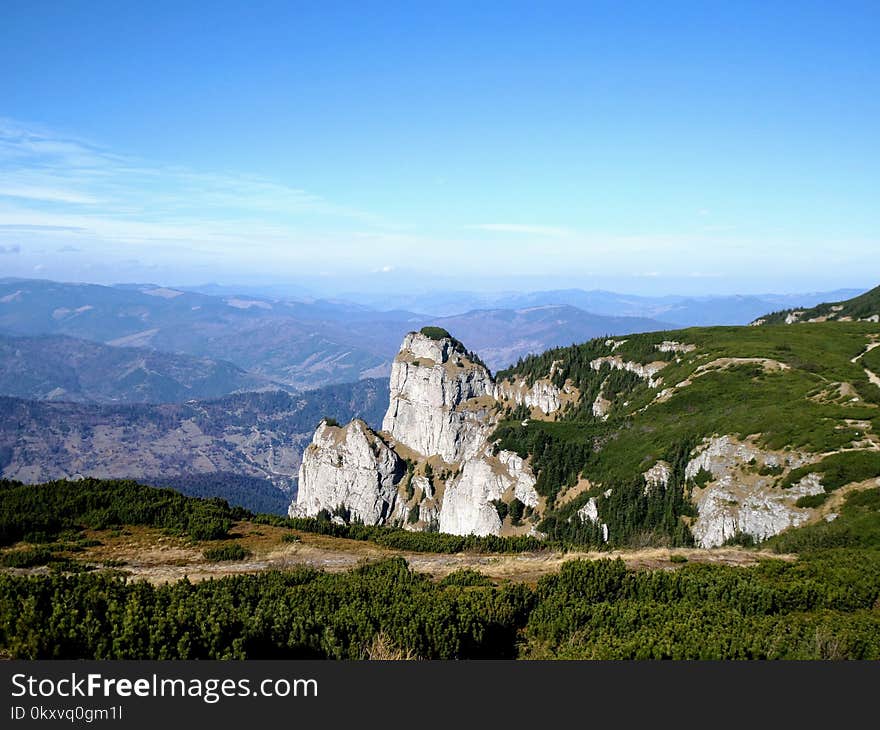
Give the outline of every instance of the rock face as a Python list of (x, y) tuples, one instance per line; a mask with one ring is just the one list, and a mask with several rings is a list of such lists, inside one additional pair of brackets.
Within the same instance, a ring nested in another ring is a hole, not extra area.
[(527, 506), (535, 507), (538, 503), (538, 495), (534, 488), (535, 480), (530, 468), (518, 455), (505, 451), (493, 456), (488, 447), (485, 452), (465, 463), (460, 474), (447, 484), (439, 517), (440, 531), (455, 534), (473, 534), (480, 535), (499, 534), (502, 522), (493, 503), (511, 490), (514, 498), (518, 499)]
[(389, 520), (395, 509), (398, 499), (398, 486), (405, 472), (405, 463), (362, 420), (355, 420), (344, 427), (331, 426), (325, 419), (318, 427), (311, 443), (305, 450), (299, 474), (299, 490), (296, 501), (289, 509), (290, 516), (315, 516), (323, 509), (332, 510), (339, 506), (347, 507), (353, 517), (363, 520), (366, 524), (382, 524)]
[(576, 516), (583, 522), (599, 523), (603, 541), (607, 542), (609, 538), (609, 531), (607, 523), (600, 523), (598, 507), (597, 501), (595, 497), (590, 497), (588, 501), (576, 512)]
[[(354, 421), (342, 429), (322, 421), (303, 457), (297, 501), (290, 507), (290, 516), (314, 516), (323, 509), (331, 511), (341, 505), (367, 524), (403, 524), (409, 529), (426, 529), (437, 524), (443, 533), (483, 535), (499, 534), (503, 525), (493, 501), (519, 499), (526, 507), (537, 507), (539, 499), (534, 487), (536, 481), (529, 464), (516, 454), (505, 450), (495, 454), (488, 440), (497, 420), (495, 414), (502, 404), (495, 398), (497, 387), (489, 371), (451, 337), (433, 338), (420, 333), (408, 333), (392, 366), (389, 405), (380, 434), (371, 431), (363, 422)], [(549, 410), (558, 408), (560, 390), (547, 381), (530, 388), (507, 384), (501, 399)], [(425, 472), (431, 459), (434, 482), (417, 472), (406, 477), (407, 463), (404, 457)], [(437, 458), (442, 464), (443, 481), (438, 481)], [(413, 523), (412, 509), (418, 506), (418, 521)]]
[(563, 391), (547, 379), (539, 379), (530, 387), (523, 381), (519, 379), (513, 382), (503, 382), (496, 385), (492, 395), (498, 400), (508, 400), (513, 402), (517, 405), (524, 405), (530, 408), (538, 408), (545, 414), (550, 414), (560, 409)]
[(642, 474), (645, 482), (645, 492), (647, 493), (659, 488), (665, 490), (668, 486), (672, 471), (670, 464), (661, 460), (652, 467)]
[[(410, 333), (406, 337), (392, 367), (390, 385), (390, 405), (383, 422), (383, 429), (397, 441), (424, 456), (438, 456), (449, 464), (463, 461), (474, 456), (485, 442), (492, 425), (489, 418), (488, 407), (493, 404), (494, 383), (488, 369), (472, 361), (458, 344), (448, 338), (435, 340), (418, 333)], [(479, 403), (480, 398), (489, 402)]]
[(726, 435), (707, 440), (694, 458), (687, 464), (685, 473), (686, 479), (693, 479), (702, 469), (717, 477), (724, 477), (729, 471), (754, 460), (756, 464), (760, 462), (769, 467), (787, 467), (791, 469), (797, 468), (808, 462), (806, 456), (795, 452), (791, 452), (783, 455), (762, 450), (748, 443), (740, 441), (732, 436)]
[(739, 534), (749, 535), (758, 541), (777, 534), (790, 527), (801, 525), (811, 518), (810, 510), (797, 508), (795, 504), (798, 498), (823, 492), (821, 484), (808, 482), (785, 490), (768, 488), (766, 481), (760, 480), (751, 485), (736, 484), (731, 476), (726, 476), (705, 490), (697, 501), (698, 517), (692, 527), (695, 540), (700, 547), (706, 548), (719, 546), (729, 539)]
[(797, 468), (806, 463), (808, 459), (806, 455), (794, 452), (781, 454), (764, 450), (726, 434), (706, 441), (699, 452), (686, 466), (685, 477), (693, 480), (701, 471), (710, 473), (712, 480), (703, 488), (695, 488), (693, 497), (699, 514), (691, 527), (696, 543), (702, 547), (715, 547), (740, 534), (749, 535), (758, 541), (808, 521), (812, 514), (810, 510), (796, 507), (795, 503), (800, 497), (821, 493), (824, 489), (815, 474), (809, 475), (789, 489), (774, 488), (770, 478), (760, 476), (760, 468), (768, 468), (780, 471)]
[(600, 357), (592, 360), (590, 364), (592, 369), (598, 371), (602, 369), (606, 365), (613, 369), (624, 370), (628, 371), (647, 381), (649, 387), (654, 388), (659, 386), (661, 379), (655, 377), (668, 363), (661, 361), (645, 364), (625, 361), (618, 355)]
[[(536, 478), (528, 461), (489, 442), (499, 418), (522, 406), (531, 409), (531, 418), (548, 418), (581, 396), (569, 379), (559, 388), (561, 360), (552, 364), (549, 376), (530, 382), (517, 378), (496, 383), (487, 369), (456, 340), (441, 332), (407, 334), (391, 368), (390, 403), (379, 433), (357, 419), (343, 428), (322, 421), (302, 459), (297, 502), (290, 507), (290, 515), (314, 516), (324, 509), (374, 524), (396, 524), (411, 530), (433, 530), (456, 534), (495, 535), (534, 532), (537, 519), (524, 526), (500, 516), (515, 508), (541, 517), (547, 507), (536, 491)], [(785, 490), (780, 486), (787, 473), (822, 457), (790, 450), (773, 451), (760, 446), (759, 436), (720, 435), (705, 439), (692, 453), (684, 470), (690, 497), (698, 513), (688, 524), (700, 547), (714, 547), (744, 533), (760, 540), (817, 517), (815, 510), (796, 506), (798, 498), (823, 492), (818, 476), (812, 473)], [(614, 354), (589, 361), (592, 370), (617, 369), (633, 372), (657, 389), (665, 362), (636, 363)], [(642, 475), (646, 495), (668, 490), (673, 476), (672, 464), (657, 460)], [(601, 514), (604, 502), (593, 497), (569, 518), (595, 524), (608, 541), (608, 515)], [(692, 351), (693, 346), (666, 340), (656, 349), (681, 355)], [(597, 419), (607, 415), (608, 403), (600, 390), (591, 406)], [(728, 361), (714, 360), (697, 368), (727, 367)]]

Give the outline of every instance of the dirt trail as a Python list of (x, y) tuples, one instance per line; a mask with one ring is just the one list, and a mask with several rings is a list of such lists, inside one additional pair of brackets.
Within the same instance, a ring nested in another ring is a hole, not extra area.
[[(244, 561), (208, 562), (201, 553), (207, 544), (191, 545), (182, 538), (165, 536), (160, 531), (144, 528), (130, 528), (121, 536), (103, 532), (90, 533), (102, 544), (72, 555), (75, 559), (99, 566), (116, 567), (135, 579), (143, 579), (157, 585), (187, 578), (193, 582), (226, 576), (309, 567), (334, 572), (349, 570), (362, 564), (400, 555), (417, 571), (427, 573), (438, 579), (464, 567), (476, 570), (495, 580), (533, 583), (545, 575), (557, 572), (565, 562), (578, 559), (622, 558), (629, 567), (641, 569), (670, 569), (679, 564), (671, 561), (673, 555), (683, 556), (690, 562), (713, 563), (738, 566), (751, 565), (764, 558), (793, 559), (792, 557), (734, 547), (713, 549), (676, 549), (654, 548), (608, 551), (545, 551), (516, 554), (488, 554), (468, 553), (448, 554), (420, 553), (389, 549), (373, 543), (297, 532), (300, 542), (284, 542), (281, 537), (291, 531), (250, 523), (240, 523), (234, 527), (235, 540), (253, 554)], [(40, 568), (22, 572), (46, 572), (46, 568)]]
[(865, 355), (869, 352), (878, 347), (880, 347), (880, 341), (876, 341), (868, 344), (863, 352), (851, 359), (851, 363), (856, 363)]
[[(865, 355), (874, 349), (880, 346), (880, 341), (876, 341), (868, 344), (863, 352), (851, 359), (851, 362), (855, 364)], [(863, 368), (870, 382), (880, 387), (880, 376), (873, 372), (867, 368)]]

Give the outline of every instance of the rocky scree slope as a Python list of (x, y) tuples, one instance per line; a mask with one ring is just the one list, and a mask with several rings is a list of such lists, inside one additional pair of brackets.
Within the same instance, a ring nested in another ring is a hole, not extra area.
[(825, 322), (792, 328), (738, 327), (701, 328), (600, 339), (526, 358), (493, 378), (485, 367), (448, 333), (428, 331), (408, 334), (392, 367), (390, 404), (380, 432), (357, 423), (344, 427), (323, 421), (302, 459), (299, 499), (290, 506), (291, 516), (317, 516), (463, 534), (532, 534), (590, 544), (695, 544), (708, 548), (730, 542), (755, 542), (808, 522), (836, 519), (835, 509), (849, 490), (876, 485), (880, 470), (880, 388), (869, 377), (859, 360), (879, 352), (880, 326), (871, 322)]

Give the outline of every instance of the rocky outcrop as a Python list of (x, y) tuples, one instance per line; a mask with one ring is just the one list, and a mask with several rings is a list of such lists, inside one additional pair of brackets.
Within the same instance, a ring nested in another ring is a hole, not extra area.
[[(519, 501), (532, 509), (539, 505), (534, 476), (528, 463), (512, 451), (494, 453), (488, 438), (495, 425), (499, 402), (495, 399), (496, 385), (488, 370), (451, 337), (433, 338), (420, 333), (408, 333), (392, 366), (389, 406), (379, 435), (357, 420), (342, 429), (322, 421), (303, 457), (297, 501), (290, 509), (290, 514), (314, 516), (322, 509), (332, 510), (341, 505), (367, 524), (400, 523), (413, 530), (438, 525), (442, 532), (482, 535), (499, 534), (502, 524), (494, 500)], [(559, 390), (546, 380), (534, 387), (517, 391), (523, 402), (540, 408), (558, 408)], [(401, 488), (406, 467), (404, 456), (413, 464), (422, 464), (440, 457), (444, 482), (437, 482), (439, 469), (433, 469), (434, 483), (421, 473), (412, 474), (407, 490)]]
[(659, 386), (661, 379), (656, 377), (657, 373), (665, 367), (667, 363), (661, 361), (645, 364), (623, 360), (623, 358), (618, 355), (600, 357), (591, 361), (590, 365), (593, 370), (599, 371), (606, 365), (614, 369), (625, 370), (634, 373), (639, 377), (647, 381), (649, 387), (654, 388)]
[(757, 541), (776, 535), (786, 529), (803, 524), (812, 517), (811, 510), (796, 507), (795, 502), (802, 496), (817, 494), (824, 491), (817, 479), (805, 480), (790, 489), (770, 488), (766, 480), (760, 479), (750, 484), (736, 482), (732, 476), (725, 476), (702, 491), (696, 502), (698, 516), (691, 528), (696, 542), (701, 547), (708, 548), (722, 545), (729, 539), (740, 534), (749, 535)]
[(795, 503), (800, 497), (821, 493), (823, 489), (816, 475), (809, 475), (790, 488), (784, 489), (775, 486), (770, 478), (761, 476), (762, 469), (766, 475), (768, 469), (777, 470), (781, 473), (807, 464), (810, 456), (796, 452), (775, 452), (762, 449), (750, 442), (738, 440), (730, 434), (706, 440), (686, 466), (685, 474), (687, 479), (694, 479), (702, 472), (708, 472), (712, 479), (702, 488), (694, 487), (693, 498), (698, 514), (691, 527), (696, 543), (702, 547), (715, 547), (740, 534), (749, 535), (758, 541), (805, 522), (811, 518), (812, 511), (797, 507)]
[(763, 450), (753, 444), (737, 439), (730, 434), (705, 440), (697, 454), (686, 466), (685, 475), (686, 479), (694, 479), (702, 469), (717, 477), (725, 476), (731, 471), (753, 461), (753, 465), (763, 465), (769, 467), (797, 468), (808, 462), (808, 456), (797, 452), (779, 453)]
[(602, 535), (603, 542), (607, 542), (609, 538), (609, 530), (607, 524), (599, 521), (598, 503), (595, 497), (590, 497), (586, 504), (585, 504), (574, 514), (583, 522), (590, 522), (599, 525)]
[(496, 384), (493, 393), (496, 400), (503, 401), (511, 401), (517, 405), (524, 405), (529, 408), (537, 408), (547, 415), (554, 413), (560, 409), (564, 392), (571, 393), (571, 387), (567, 390), (558, 388), (549, 379), (538, 379), (530, 388), (521, 378), (514, 381), (506, 381)]
[(591, 408), (593, 416), (602, 420), (607, 420), (610, 414), (612, 402), (606, 399), (600, 390), (593, 403)]
[(660, 460), (652, 467), (643, 473), (643, 477), (645, 482), (645, 493), (648, 493), (658, 488), (665, 490), (668, 486), (672, 471), (671, 466), (668, 462)]
[(405, 464), (391, 448), (361, 420), (355, 420), (344, 427), (332, 426), (324, 419), (316, 430), (311, 443), (305, 450), (299, 474), (299, 489), (296, 502), (290, 507), (289, 516), (315, 516), (323, 509), (332, 510), (341, 505), (350, 511), (352, 518), (360, 519), (367, 524), (383, 524), (390, 521), (398, 502), (398, 485), (405, 473)]
[(534, 488), (535, 479), (528, 464), (520, 457), (512, 452), (502, 451), (494, 456), (489, 448), (464, 464), (460, 474), (447, 483), (439, 518), (440, 532), (481, 535), (500, 534), (501, 520), (492, 501), (501, 500), (505, 495), (518, 499), (528, 506), (535, 507), (538, 503), (538, 495)]
[(696, 346), (692, 344), (685, 344), (675, 341), (663, 341), (662, 343), (655, 345), (656, 349), (661, 352), (670, 352), (683, 354), (684, 353), (688, 353), (696, 350)]
[(390, 404), (383, 422), (383, 429), (396, 441), (424, 456), (440, 456), (447, 464), (461, 462), (475, 455), (485, 443), (493, 424), (489, 417), (489, 407), (493, 405), (494, 381), (485, 366), (471, 360), (458, 343), (449, 338), (435, 340), (418, 333), (410, 333), (406, 337), (392, 367), (390, 383)]

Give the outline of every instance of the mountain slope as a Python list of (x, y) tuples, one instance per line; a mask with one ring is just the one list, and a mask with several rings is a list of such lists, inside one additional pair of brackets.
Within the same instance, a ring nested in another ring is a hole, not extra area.
[(388, 359), (383, 353), (394, 345), (380, 339), (359, 337), (362, 330), (398, 332), (401, 326), (392, 316), (389, 324), (378, 314), (373, 325), (365, 328), (349, 306), (327, 307), (320, 304), (288, 303), (243, 296), (217, 297), (151, 285), (132, 285), (113, 287), (34, 280), (0, 279), (0, 332), (26, 336), (62, 334), (118, 346), (149, 348), (202, 358), (223, 359), (256, 374), (298, 388), (315, 387), (333, 382), (356, 380)]
[(789, 324), (803, 322), (811, 322), (865, 320), (876, 322), (880, 321), (880, 286), (851, 299), (834, 302), (826, 302), (807, 309), (788, 309), (765, 315), (754, 321), (755, 324)]
[(219, 397), (237, 391), (281, 388), (279, 384), (247, 372), (228, 362), (137, 348), (114, 347), (86, 340), (64, 336), (15, 337), (0, 335), (0, 394), (28, 399), (112, 403), (159, 403)]
[(31, 483), (71, 477), (132, 478), (179, 487), (190, 483), (192, 493), (206, 495), (205, 482), (230, 473), (242, 478), (268, 480), (289, 495), (307, 441), (316, 423), (324, 416), (345, 419), (360, 417), (377, 424), (388, 402), (385, 381), (365, 380), (293, 395), (281, 392), (241, 393), (214, 400), (162, 405), (135, 404), (120, 406), (46, 402), (0, 397), (0, 476)]
[[(589, 511), (621, 534), (636, 535), (636, 528), (668, 529), (682, 521), (702, 546), (716, 545), (745, 533), (757, 540), (827, 513), (826, 495), (842, 485), (880, 477), (880, 387), (872, 382), (858, 361), (880, 338), (880, 327), (872, 323), (808, 324), (797, 328), (721, 328), (693, 329), (593, 342), (527, 359), (497, 377), (529, 382), (542, 378), (578, 389), (579, 400), (550, 419), (535, 417), (524, 427), (509, 421), (498, 428), (501, 447), (532, 455), (541, 443), (541, 453), (533, 465), (546, 464), (551, 477), (538, 480), (538, 489), (558, 512), (544, 529), (567, 531), (572, 513), (594, 499)], [(645, 512), (642, 524), (623, 514), (652, 493), (663, 498), (656, 505), (644, 504), (641, 509), (664, 511), (655, 519)], [(581, 478), (592, 486), (571, 497)], [(566, 468), (552, 470), (553, 461), (571, 464)], [(678, 505), (662, 502), (666, 499), (685, 498)], [(660, 483), (664, 491), (651, 490)]]
[(445, 316), (456, 316), (472, 310), (503, 309), (523, 309), (546, 306), (570, 306), (597, 315), (620, 317), (637, 317), (660, 320), (679, 327), (725, 325), (745, 325), (766, 312), (794, 307), (809, 307), (824, 301), (843, 299), (857, 294), (859, 290), (845, 289), (827, 292), (808, 292), (792, 294), (720, 295), (698, 296), (669, 295), (659, 296), (632, 295), (602, 290), (572, 289), (563, 289), (522, 292), (479, 292), (444, 289), (414, 294), (392, 291), (379, 294), (350, 294), (349, 298), (380, 308), (392, 306), (431, 312)]

